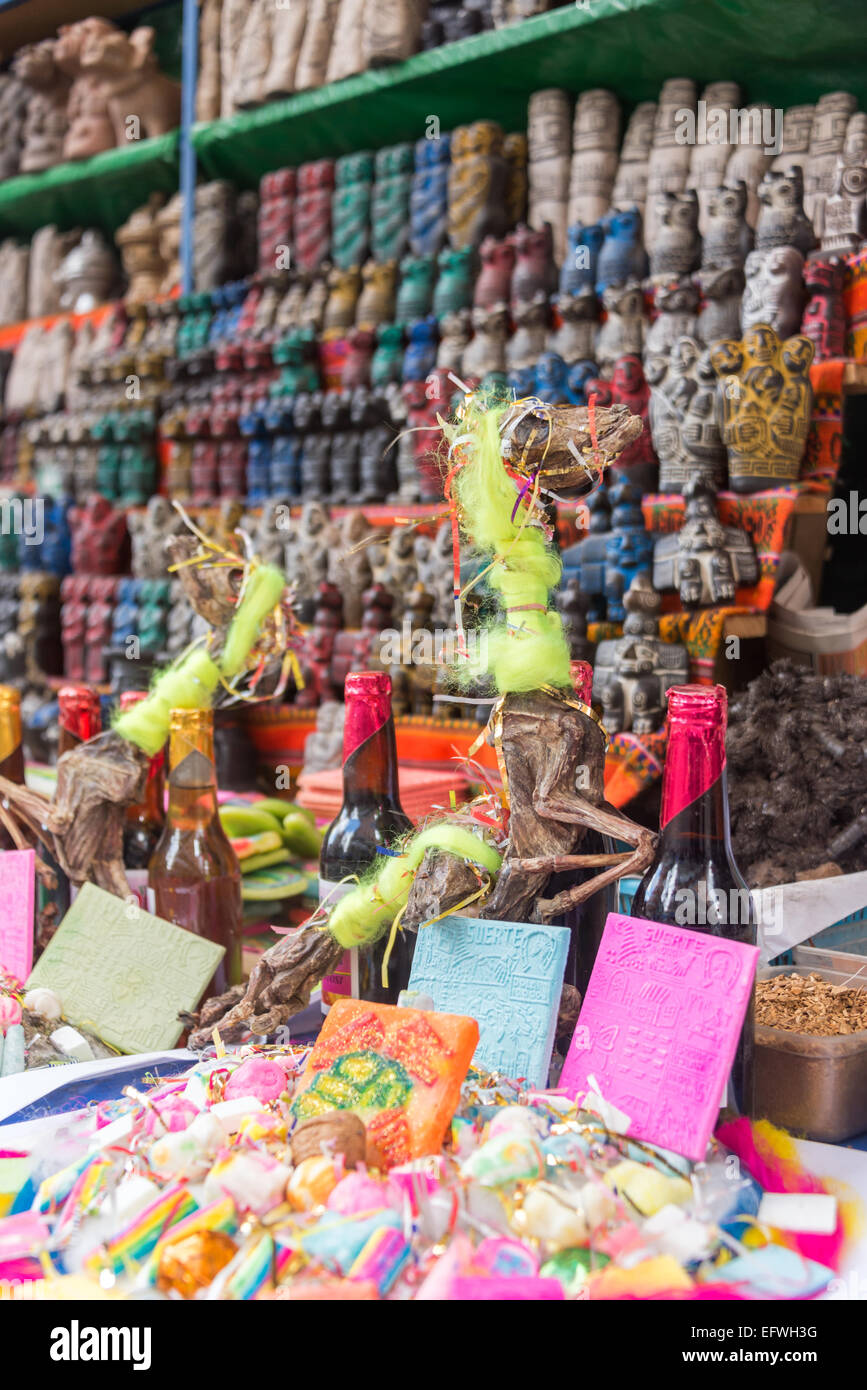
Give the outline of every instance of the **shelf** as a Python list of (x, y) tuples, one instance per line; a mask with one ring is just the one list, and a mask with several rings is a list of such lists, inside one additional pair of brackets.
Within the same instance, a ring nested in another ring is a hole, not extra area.
[(262, 174), (278, 167), (424, 137), (428, 118), (436, 115), (444, 132), (459, 124), (485, 117), (499, 120), (507, 129), (525, 129), (527, 96), (540, 88), (559, 86), (574, 92), (601, 85), (615, 90), (627, 104), (656, 97), (665, 78), (686, 74), (702, 85), (712, 80), (737, 79), (748, 98), (764, 99), (779, 107), (812, 101), (826, 91), (849, 89), (867, 106), (867, 26), (863, 21), (863, 0), (764, 0), (757, 6), (753, 0), (591, 0), (584, 9), (573, 4), (415, 56), (393, 67), (373, 70), (226, 119), (193, 127), (193, 139), (202, 178), (231, 178), (240, 186), (254, 186)]
[(178, 189), (178, 131), (106, 151), (86, 160), (61, 164), (41, 173), (19, 175), (0, 184), (0, 236), (28, 237), (45, 224), (53, 224), (64, 230), (74, 227), (97, 227), (109, 236), (156, 190), (172, 194)]

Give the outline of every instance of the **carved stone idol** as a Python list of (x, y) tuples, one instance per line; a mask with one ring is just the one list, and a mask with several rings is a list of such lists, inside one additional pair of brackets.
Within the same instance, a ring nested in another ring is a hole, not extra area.
[(722, 268), (703, 268), (695, 274), (694, 280), (701, 293), (701, 306), (696, 322), (696, 337), (700, 341), (710, 345), (723, 338), (739, 336), (742, 297), (745, 284), (744, 270), (739, 265)]
[(38, 172), (61, 162), (63, 158), (63, 144), (67, 129), (67, 107), (71, 83), (69, 77), (58, 68), (55, 59), (56, 40), (47, 39), (25, 46), (16, 53), (12, 67), (13, 74), (31, 91), (23, 131), (23, 145), (20, 157), (20, 172)]
[(759, 210), (758, 189), (762, 179), (769, 167), (773, 156), (773, 144), (776, 113), (769, 107), (759, 104), (753, 104), (739, 110), (738, 137), (726, 170), (726, 182), (734, 186), (741, 180), (745, 183), (747, 190), (746, 220), (749, 226), (755, 227)]
[(152, 496), (144, 512), (133, 509), (127, 513), (127, 524), (131, 535), (132, 555), (132, 572), (137, 578), (158, 580), (166, 577), (170, 560), (165, 549), (165, 541), (184, 530), (184, 525), (179, 515), (166, 498), (159, 496)]
[(629, 732), (639, 735), (654, 732), (664, 724), (667, 689), (689, 680), (689, 653), (682, 644), (665, 642), (659, 636), (660, 596), (646, 573), (641, 572), (634, 577), (624, 598), (625, 617), (623, 637), (606, 640), (598, 644), (593, 672), (593, 699), (601, 703), (603, 723), (609, 734)]
[(438, 275), (433, 298), (433, 312), (439, 317), (471, 306), (473, 290), (476, 253), (472, 247), (456, 250), (444, 246), (437, 259)]
[(576, 295), (589, 290), (594, 291), (598, 280), (598, 261), (606, 233), (603, 223), (588, 225), (577, 223), (570, 226), (567, 231), (567, 253), (560, 270), (559, 289), (561, 296)]
[(408, 325), (426, 316), (431, 311), (435, 270), (435, 262), (433, 257), (417, 257), (409, 255), (404, 257), (400, 264), (400, 280), (395, 310), (396, 322), (402, 325)]
[(371, 249), (374, 259), (381, 261), (393, 260), (399, 262), (409, 247), (409, 214), (413, 164), (413, 147), (406, 143), (378, 150), (375, 157), (375, 177), (371, 207)]
[(508, 332), (509, 316), (505, 305), (491, 308), (480, 307), (473, 310), (472, 319), (474, 333), (471, 341), (463, 352), (462, 369), (465, 378), (480, 380), (490, 372), (506, 370), (506, 337)]
[(510, 288), (510, 300), (513, 314), (518, 314), (521, 303), (533, 301), (541, 294), (547, 297), (557, 288), (557, 274), (553, 259), (553, 246), (551, 228), (547, 225), (536, 232), (521, 224), (511, 236), (516, 255)]
[(451, 247), (457, 250), (479, 246), (486, 236), (502, 237), (507, 229), (505, 202), (507, 167), (503, 152), (503, 133), (500, 125), (490, 121), (480, 121), (471, 125), (459, 127), (451, 134), (451, 163), (448, 182), (448, 231)]
[(480, 248), (481, 268), (475, 284), (472, 307), (486, 309), (509, 304), (511, 286), (516, 257), (516, 245), (513, 236), (499, 241), (490, 237), (485, 239)]
[(297, 193), (294, 218), (294, 263), (301, 271), (311, 273), (320, 267), (330, 254), (331, 237), (332, 194), (334, 186), (334, 160), (320, 160), (299, 166), (297, 173)]
[(644, 214), (647, 193), (648, 165), (653, 138), (657, 109), (655, 102), (643, 102), (635, 108), (629, 121), (620, 153), (620, 160), (611, 196), (611, 205), (615, 210), (634, 205)]
[(81, 48), (80, 62), (83, 75), (95, 79), (107, 106), (117, 145), (121, 146), (131, 137), (144, 139), (165, 134), (177, 127), (180, 120), (180, 85), (160, 72), (154, 47), (157, 32), (150, 26), (137, 27), (129, 35), (111, 25), (108, 31), (89, 31)]
[(643, 492), (655, 491), (658, 479), (658, 464), (654, 450), (649, 417), (650, 389), (640, 359), (633, 355), (626, 355), (616, 360), (610, 380), (604, 381), (589, 379), (585, 386), (585, 395), (597, 394), (598, 405), (623, 404), (644, 423), (642, 433), (622, 451), (615, 464), (608, 470), (611, 481), (632, 483)]
[(744, 333), (758, 324), (767, 324), (782, 337), (788, 337), (799, 329), (804, 301), (802, 278), (803, 256), (793, 246), (779, 246), (772, 250), (751, 252), (745, 265), (746, 283), (742, 301), (741, 328)]
[(440, 339), (437, 355), (437, 368), (450, 372), (461, 379), (463, 375), (463, 354), (470, 340), (471, 320), (471, 312), (467, 309), (459, 309), (445, 314), (440, 321)]
[(440, 251), (448, 235), (448, 188), (451, 141), (450, 135), (442, 134), (434, 139), (422, 139), (416, 142), (414, 149), (414, 168), (410, 196), (410, 248), (415, 256), (435, 255)]
[(323, 320), (323, 329), (326, 333), (332, 330), (343, 331), (355, 324), (357, 304), (361, 288), (361, 272), (356, 268), (343, 270), (335, 266), (329, 272), (327, 280), (329, 294)]
[(712, 193), (724, 183), (727, 165), (732, 152), (730, 112), (740, 103), (740, 88), (733, 82), (710, 83), (702, 93), (702, 119), (697, 123), (696, 142), (692, 145), (687, 187), (696, 190), (699, 206), (698, 227), (703, 238), (706, 231), (709, 201)]
[(659, 486), (661, 492), (682, 493), (691, 477), (701, 477), (716, 489), (724, 484), (726, 452), (721, 439), (715, 373), (710, 357), (695, 340), (685, 337), (676, 341), (667, 357), (647, 359), (644, 369), (651, 387), (649, 414), (653, 442), (659, 461)]
[(618, 152), (620, 128), (620, 103), (615, 94), (602, 88), (581, 92), (576, 105), (574, 119), (568, 209), (568, 223), (596, 224), (608, 212), (618, 165)]
[[(533, 367), (544, 350), (549, 313), (547, 297), (540, 293), (532, 301), (522, 301), (514, 307), (515, 331), (506, 346), (506, 361), (510, 371)], [(472, 342), (464, 356), (464, 364), (466, 369), (467, 358), (474, 348)]]
[(336, 29), (340, 0), (308, 0), (306, 23), (295, 72), (294, 82), (295, 90), (300, 91), (322, 86), (325, 82), (333, 36)]
[(363, 287), (358, 301), (356, 313), (356, 323), (359, 328), (375, 329), (379, 324), (394, 320), (394, 313), (397, 272), (396, 263), (392, 261), (385, 264), (379, 264), (374, 261), (368, 261), (363, 269)]
[(732, 605), (735, 600), (737, 585), (753, 586), (759, 579), (759, 564), (750, 538), (741, 529), (722, 525), (717, 516), (716, 490), (705, 480), (693, 477), (685, 486), (684, 495), (686, 505), (683, 525), (677, 533), (659, 538), (654, 546), (653, 585), (660, 591), (676, 589), (684, 608), (691, 610), (714, 605)]
[(843, 256), (857, 252), (867, 237), (867, 114), (855, 113), (848, 122), (846, 143), (843, 154), (838, 158), (831, 190), (823, 209), (822, 253)]
[(65, 257), (78, 241), (78, 233), (61, 233), (55, 226), (44, 226), (35, 233), (31, 242), (27, 299), (28, 299), (27, 317), (37, 318), (58, 313), (60, 309), (60, 287), (57, 274)]
[(115, 26), (105, 19), (92, 17), (77, 23), (60, 27), (53, 57), (58, 69), (72, 81), (67, 108), (68, 129), (63, 144), (63, 158), (71, 160), (86, 158), (115, 146), (117, 142), (115, 127), (108, 107), (107, 94), (99, 78), (84, 68), (84, 50), (100, 42), (116, 31)]
[(696, 316), (699, 299), (698, 291), (691, 276), (657, 284), (654, 291), (654, 306), (658, 315), (646, 330), (643, 355), (666, 355), (676, 340), (682, 336), (696, 337)]
[(596, 343), (595, 358), (603, 374), (607, 376), (617, 358), (627, 354), (642, 355), (646, 320), (644, 316), (644, 297), (641, 285), (630, 280), (625, 285), (611, 287), (605, 290), (602, 296), (602, 304), (607, 316), (599, 331)]
[(656, 197), (654, 204), (656, 223), (656, 234), (650, 257), (650, 274), (652, 279), (686, 275), (697, 268), (700, 255), (700, 238), (698, 232), (698, 201), (695, 189), (689, 189), (681, 194), (663, 194)]
[(271, 30), (275, 7), (269, 0), (250, 0), (236, 56), (233, 89), (234, 104), (239, 110), (254, 107), (264, 100), (265, 77), (269, 67), (271, 55)]
[(3, 139), (0, 143), (0, 179), (11, 178), (19, 172), (19, 165), (27, 108), (30, 97), (28, 89), (15, 77), (8, 73), (0, 73), (0, 127), (4, 131)]
[(646, 203), (644, 221), (644, 240), (648, 254), (652, 254), (659, 225), (656, 210), (656, 199), (661, 194), (683, 192), (687, 184), (691, 159), (691, 145), (687, 142), (690, 132), (687, 118), (695, 113), (697, 96), (695, 83), (688, 79), (670, 79), (664, 83), (659, 98), (654, 128), (653, 141), (647, 168)]
[(423, 14), (422, 7), (412, 0), (384, 0), (376, 5), (365, 5), (363, 31), (363, 49), (366, 67), (375, 67), (403, 61), (417, 51)]
[(747, 188), (742, 181), (736, 186), (721, 186), (709, 191), (705, 210), (706, 222), (703, 236), (701, 264), (703, 269), (737, 267), (742, 267), (753, 244), (753, 233), (746, 221)]
[(514, 132), (504, 136), (503, 151), (507, 166), (506, 205), (508, 226), (513, 227), (526, 220), (528, 196), (528, 146), (527, 137), (524, 132)]
[(728, 451), (730, 487), (737, 492), (750, 493), (796, 481), (799, 475), (809, 426), (812, 396), (808, 370), (815, 354), (811, 340), (799, 335), (782, 340), (769, 326), (758, 324), (741, 339), (720, 343), (711, 353), (711, 361), (719, 379), (723, 439)]
[(785, 172), (769, 170), (763, 178), (758, 190), (760, 208), (755, 230), (755, 250), (765, 251), (778, 246), (792, 246), (805, 255), (816, 245), (812, 225), (803, 208), (803, 184), (801, 170), (796, 166)]
[(561, 321), (559, 327), (548, 335), (547, 342), (548, 349), (558, 354), (568, 365), (591, 357), (596, 336), (598, 307), (595, 293), (590, 287), (578, 294), (561, 294), (556, 301), (557, 312)]
[(160, 232), (156, 220), (163, 203), (163, 194), (153, 194), (145, 206), (136, 210), (124, 224), (115, 231), (114, 240), (120, 252), (124, 270), (128, 278), (126, 301), (131, 304), (144, 303), (155, 298), (159, 293), (166, 271), (159, 249)]
[[(327, 84), (365, 70), (364, 29), (365, 0), (340, 0), (336, 26), (326, 74)], [(302, 11), (301, 26), (303, 30), (304, 19)], [(289, 11), (295, 7), (290, 4)]]
[(800, 167), (803, 175), (807, 163), (812, 125), (815, 109), (812, 105), (801, 105), (788, 108), (784, 111), (781, 151), (774, 158), (770, 168), (775, 171), (786, 172), (794, 166)]
[(335, 166), (335, 189), (332, 201), (332, 259), (337, 267), (345, 270), (363, 265), (370, 253), (370, 225), (374, 156), (369, 152), (360, 152), (337, 159)]
[[(528, 143), (529, 219), (531, 227), (540, 228), (547, 222), (552, 228), (555, 260), (561, 265), (565, 255), (568, 217), (568, 195), (571, 159), (571, 99), (566, 91), (552, 88), (534, 92), (530, 97), (528, 107)], [(576, 216), (573, 220), (597, 221), (597, 217), (580, 218)]]
[(220, 34), (222, 0), (202, 0), (199, 27), (199, 50), (196, 89), (196, 121), (209, 122), (219, 118), (221, 101)]
[(857, 99), (847, 92), (832, 92), (822, 96), (816, 104), (811, 131), (809, 151), (805, 170), (804, 193), (804, 210), (812, 222), (817, 237), (821, 237), (824, 227), (824, 204), (832, 190), (838, 157), (844, 150), (849, 119), (857, 109)]
[[(845, 272), (844, 263), (836, 258), (817, 255), (807, 260), (804, 269), (804, 281), (809, 297), (802, 319), (801, 331), (815, 346), (814, 362), (842, 358), (845, 354), (846, 316), (843, 304), (843, 291)], [(826, 229), (828, 224), (826, 203)]]
[(647, 270), (647, 258), (643, 247), (642, 216), (638, 206), (612, 212), (602, 220), (601, 226), (604, 233), (604, 241), (600, 250), (596, 267), (595, 284), (596, 293), (601, 295), (608, 286), (624, 285), (628, 280), (643, 280)]

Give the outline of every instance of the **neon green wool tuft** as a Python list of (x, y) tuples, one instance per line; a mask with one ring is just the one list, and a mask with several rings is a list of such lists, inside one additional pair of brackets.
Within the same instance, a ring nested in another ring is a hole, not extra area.
[(407, 904), (414, 876), (427, 850), (433, 848), (447, 851), (467, 861), (480, 864), (492, 875), (500, 868), (501, 857), (497, 850), (473, 832), (460, 826), (441, 823), (421, 832), (410, 841), (404, 854), (397, 857), (385, 857), (373, 876), (340, 899), (332, 910), (328, 925), (330, 933), (338, 943), (346, 949), (371, 943), (383, 934)]
[(461, 421), (446, 430), (451, 439), (470, 437), (459, 447), (469, 460), (455, 472), (454, 489), (460, 508), (461, 528), (484, 564), (492, 564), (483, 581), (496, 593), (504, 616), (482, 630), (484, 640), (475, 646), (476, 655), (458, 661), (457, 674), (467, 684), (488, 673), (493, 676), (499, 693), (532, 691), (545, 683), (560, 687), (570, 686), (570, 656), (559, 612), (550, 606), (550, 593), (560, 579), (561, 563), (540, 528), (529, 521), (527, 503), (522, 501), (512, 520), (517, 494), (516, 483), (507, 473), (502, 460), (499, 424), (506, 407), (485, 408), (469, 401)]
[(252, 572), (242, 599), (229, 628), (219, 663), (201, 648), (190, 650), (181, 660), (158, 675), (147, 698), (117, 717), (112, 726), (119, 734), (152, 757), (163, 747), (168, 737), (171, 709), (209, 708), (220, 679), (231, 680), (243, 670), (250, 652), (256, 642), (263, 619), (280, 600), (286, 579), (276, 567), (263, 565)]

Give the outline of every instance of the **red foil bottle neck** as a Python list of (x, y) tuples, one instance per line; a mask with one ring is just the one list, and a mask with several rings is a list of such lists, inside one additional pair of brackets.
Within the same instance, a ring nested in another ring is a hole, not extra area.
[(662, 828), (711, 788), (721, 777), (726, 767), (725, 736), (727, 717), (727, 697), (725, 688), (719, 685), (712, 687), (689, 685), (671, 688), (668, 693), (668, 741), (662, 788), (660, 822)]
[(574, 691), (578, 699), (585, 704), (590, 705), (592, 701), (593, 669), (590, 663), (582, 660), (572, 660), (570, 664), (570, 674)]
[(60, 688), (58, 695), (58, 721), (60, 726), (79, 738), (82, 742), (87, 741), (101, 731), (101, 712), (99, 696), (87, 687), (71, 685)]
[(343, 749), (344, 763), (364, 743), (387, 724), (391, 716), (391, 679), (387, 674), (376, 672), (348, 673), (345, 683), (345, 715)]

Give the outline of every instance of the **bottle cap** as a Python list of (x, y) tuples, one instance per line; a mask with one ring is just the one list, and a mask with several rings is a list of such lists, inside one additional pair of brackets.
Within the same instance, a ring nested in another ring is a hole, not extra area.
[(690, 684), (671, 687), (667, 693), (669, 722), (699, 724), (705, 727), (721, 728), (724, 732), (727, 722), (727, 692), (723, 685), (708, 686)]
[(101, 711), (99, 695), (86, 685), (65, 685), (58, 692), (59, 724), (85, 742), (101, 731)]
[(120, 693), (119, 701), (119, 707), (122, 713), (147, 698), (148, 692), (141, 690), (127, 690)]
[(379, 697), (386, 696), (390, 698), (392, 691), (391, 677), (384, 672), (349, 672), (345, 680), (345, 697)]

